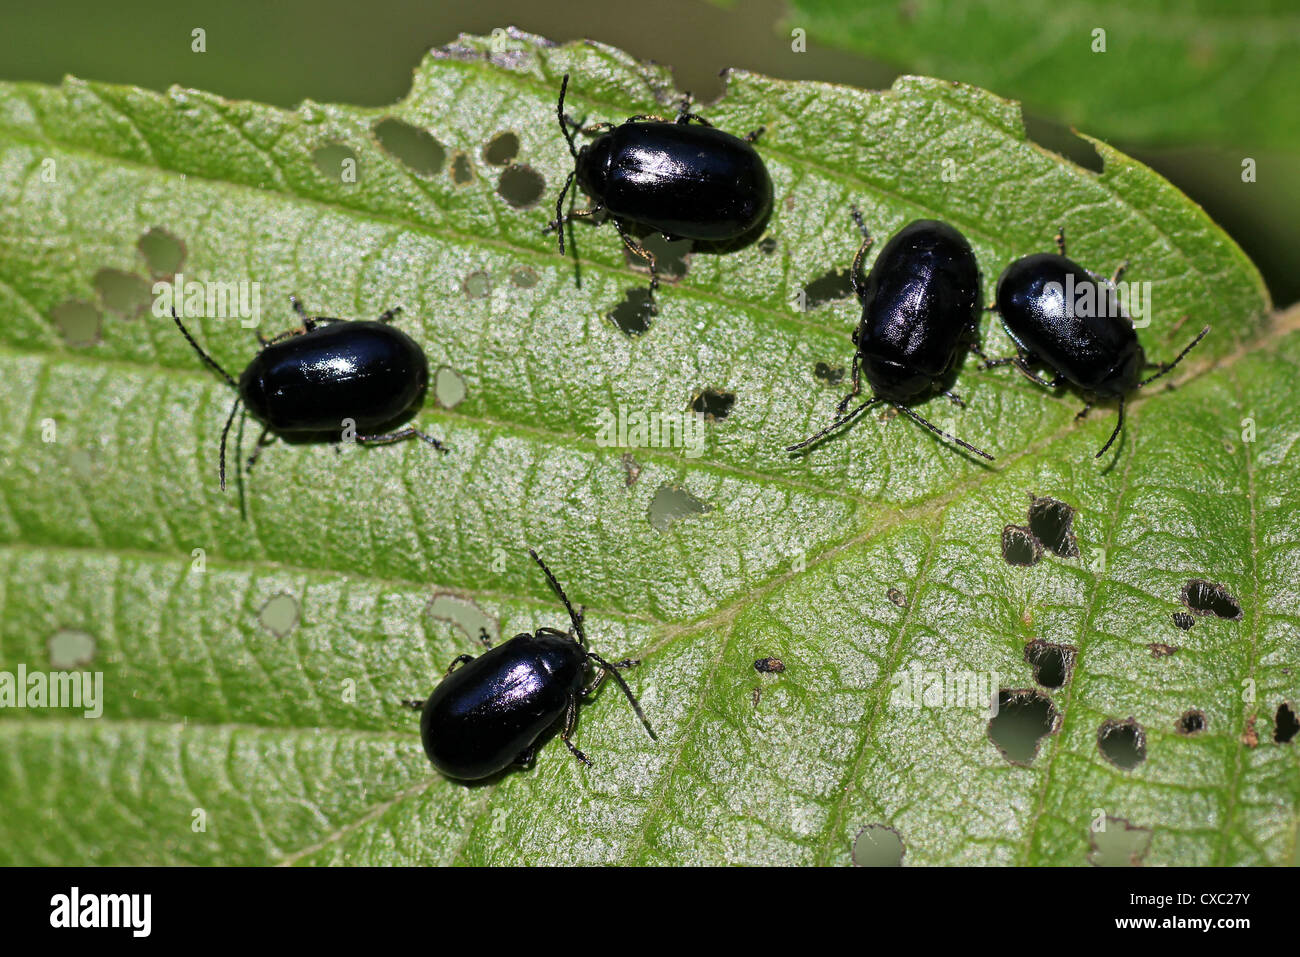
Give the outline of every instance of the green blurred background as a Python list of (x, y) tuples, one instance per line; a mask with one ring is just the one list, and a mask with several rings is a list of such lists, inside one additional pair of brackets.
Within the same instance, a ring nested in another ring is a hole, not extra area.
[[(556, 40), (597, 39), (672, 68), (678, 85), (706, 101), (722, 93), (721, 69), (733, 66), (790, 79), (816, 79), (879, 89), (901, 72), (927, 72), (908, 62), (886, 63), (823, 46), (810, 36), (805, 53), (792, 50), (791, 29), (800, 25), (783, 0), (739, 0), (725, 5), (694, 0), (575, 2), (549, 5), (521, 0), (478, 0), (472, 3), (435, 3), (412, 0), (229, 0), (219, 3), (172, 3), (123, 0), (111, 4), (75, 0), (40, 4), (6, 4), (0, 11), (0, 78), (58, 83), (65, 74), (162, 90), (174, 84), (290, 107), (303, 99), (371, 105), (390, 103), (406, 93), (411, 72), (429, 48), (446, 44), (462, 33), (488, 34), (508, 24)], [(1164, 174), (1201, 205), (1236, 239), (1259, 266), (1279, 307), (1300, 300), (1300, 272), (1293, 265), (1300, 234), (1300, 155), (1251, 143), (1154, 145), (1107, 137), (1104, 129), (1081, 130), (1108, 140)], [(1096, 153), (1052, 117), (1027, 114), (1029, 134), (1040, 143), (1096, 169)], [(1247, 155), (1258, 161), (1258, 182), (1241, 182), (1241, 161)], [(1291, 30), (1294, 24), (1284, 10), (1284, 17), (1257, 24), (1261, 31)], [(206, 53), (191, 52), (191, 30), (206, 30)], [(1204, 109), (1219, 109), (1212, 82), (1203, 89)], [(1265, 93), (1284, 102), (1300, 91), (1266, 88)], [(913, 16), (919, 0), (903, 0), (897, 15)], [(994, 92), (1013, 97), (1017, 91), (994, 88)], [(1032, 24), (1026, 23), (1026, 42), (1032, 42)]]

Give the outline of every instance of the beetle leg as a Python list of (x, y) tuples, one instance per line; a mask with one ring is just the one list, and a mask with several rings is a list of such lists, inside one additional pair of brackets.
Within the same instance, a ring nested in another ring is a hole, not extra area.
[(397, 306), (386, 310), (378, 317), (377, 321), (386, 324), (391, 323), (393, 319), (403, 311), (403, 307)]
[(268, 339), (262, 335), (260, 331), (256, 334), (261, 346), (266, 347), (289, 338), (301, 335), (311, 330), (305, 326), (302, 328), (296, 328), (276, 335)]
[(438, 439), (413, 427), (406, 427), (395, 432), (377, 435), (358, 435), (354, 437), (358, 443), (369, 444), (388, 444), (412, 438), (419, 438), (432, 445), (441, 452), (445, 454), (448, 450)]
[(668, 123), (672, 121), (665, 117), (653, 114), (636, 114), (627, 118), (626, 123), (636, 122), (651, 121)]
[(616, 217), (613, 221), (626, 248), (635, 255), (648, 263), (651, 277), (650, 288), (652, 294), (657, 289), (659, 284), (656, 259), (653, 253), (646, 249), (633, 238), (619, 220)]
[(422, 710), (426, 702), (422, 700), (419, 701), (407, 699), (403, 699), (400, 703), (404, 706), (416, 710)]
[(606, 132), (610, 132), (616, 128), (613, 123), (603, 122), (580, 128), (579, 132), (589, 135), (593, 135)]
[(246, 471), (250, 471), (258, 459), (262, 449), (270, 444), (274, 437), (268, 442), (267, 438), (271, 433), (271, 429), (265, 425), (255, 445), (254, 450), (247, 460), (246, 465)]
[(1118, 265), (1108, 283), (1113, 287), (1117, 285), (1127, 269), (1130, 262), (1126, 259)]
[(461, 654), (454, 659), (445, 671), (445, 675), (449, 675), (459, 666), (474, 660), (474, 656), (467, 654)]
[(703, 117), (697, 114), (683, 110), (678, 115), (675, 121), (678, 124), (686, 124), (693, 120), (706, 127), (711, 127), (714, 125)]
[(1088, 400), (1082, 410), (1076, 414), (1075, 419), (1077, 421), (1086, 417), (1093, 406), (1094, 402)]
[[(601, 686), (609, 673), (603, 666), (597, 675), (581, 693), (582, 698), (591, 697)], [(641, 665), (641, 659), (629, 659), (609, 663), (610, 668), (625, 669)]]
[(952, 403), (964, 409), (966, 405), (963, 399), (957, 394), (951, 391), (946, 390), (939, 393), (942, 395), (950, 399)]
[(884, 400), (878, 397), (873, 397), (846, 414), (840, 415), (828, 426), (803, 441), (784, 448), (788, 452), (794, 452), (812, 444), (854, 419), (862, 412), (874, 405), (878, 404)]
[(743, 139), (747, 142), (752, 143), (756, 142), (758, 139), (766, 130), (766, 126), (760, 126), (744, 135)]
[(1065, 256), (1066, 254), (1066, 247), (1065, 228), (1063, 224), (1059, 227), (1055, 240), (1060, 255)]
[(1115, 427), (1107, 441), (1096, 454), (1095, 458), (1101, 458), (1114, 442), (1119, 435), (1123, 427), (1124, 421), (1125, 399), (1121, 396), (1118, 402), (1118, 415)]
[[(314, 329), (317, 318), (307, 316), (304, 308), (302, 304), (295, 295), (291, 294), (289, 298), (291, 306), (302, 321), (304, 331), (309, 332)], [(300, 334), (296, 331), (290, 334)], [(272, 342), (279, 340), (273, 339)]]
[(491, 649), (493, 645), (491, 638), (485, 626), (480, 626), (479, 640), (486, 648)]
[(1050, 381), (1043, 378), (1030, 367), (1027, 359), (1023, 356), (1018, 356), (1011, 361), (1027, 378), (1040, 385), (1049, 388), (1055, 388), (1061, 385), (1065, 380), (1063, 375), (1058, 374)]
[(570, 699), (566, 712), (563, 727), (561, 731), (561, 737), (566, 746), (575, 757), (585, 765), (590, 767), (592, 763), (588, 757), (572, 743), (571, 736), (577, 722), (577, 700), (576, 696)]
[(535, 747), (530, 745), (515, 758), (515, 763), (522, 767), (529, 767), (533, 764), (535, 756)]
[(852, 216), (863, 236), (863, 241), (854, 259), (850, 276), (852, 286), (859, 302), (865, 305), (866, 290), (862, 270), (864, 258), (873, 241), (860, 212), (857, 208), (853, 207)]
[(860, 354), (855, 352), (852, 365), (852, 377), (853, 387), (852, 391), (848, 394), (837, 404), (836, 409), (837, 415), (842, 415), (852, 399), (859, 395), (861, 391), (860, 372)]

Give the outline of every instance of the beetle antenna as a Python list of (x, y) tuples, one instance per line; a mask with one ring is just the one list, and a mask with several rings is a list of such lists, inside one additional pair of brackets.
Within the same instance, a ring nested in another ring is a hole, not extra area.
[(940, 429), (911, 409), (904, 405), (894, 404), (895, 408), (902, 412), (913, 420), (936, 434), (945, 438), (967, 450), (975, 453), (990, 461), (994, 460), (994, 456)]
[(556, 217), (548, 226), (547, 231), (556, 230), (560, 254), (563, 255), (565, 251), (564, 228), (565, 223), (563, 209), (564, 200), (576, 174), (576, 169), (569, 174), (556, 201)]
[(564, 590), (554, 575), (534, 550), (529, 547), (528, 552), (544, 573), (553, 589), (561, 600), (567, 610), (574, 628), (577, 633), (582, 645), (586, 646), (586, 638), (582, 623), (582, 617), (575, 612)]
[(597, 662), (607, 673), (615, 678), (652, 740), (657, 740), (657, 736), (628, 685), (615, 666), (593, 652), (587, 652), (587, 657)]
[(885, 400), (878, 397), (873, 397), (850, 412), (837, 419), (825, 428), (801, 442), (785, 448), (786, 452), (793, 452), (808, 446), (850, 421), (866, 409)]
[(1178, 365), (1182, 360), (1206, 335), (1211, 330), (1208, 324), (1178, 355), (1172, 362), (1163, 365), (1157, 373), (1138, 383), (1138, 387), (1140, 388), (1162, 377)]
[(1118, 407), (1118, 416), (1116, 425), (1111, 435), (1095, 457), (1100, 458), (1111, 446), (1120, 433), (1124, 420), (1124, 415), (1125, 401), (1124, 397), (1120, 397)]
[(576, 162), (578, 153), (572, 135), (565, 120), (564, 109), (564, 104), (569, 76), (567, 72), (563, 77), (557, 107), (557, 117), (563, 134), (568, 144), (569, 149)]
[(226, 423), (223, 429), (220, 444), (219, 468), (220, 486), (222, 493), (226, 488), (226, 457), (227, 439), (236, 413), (242, 400), (242, 396), (237, 395), (231, 409)]
[(177, 326), (188, 342), (202, 359), (206, 363), (223, 377), (230, 386), (238, 391), (238, 386), (236, 382), (216, 361), (201, 348), (182, 323), (173, 306), (170, 312)]

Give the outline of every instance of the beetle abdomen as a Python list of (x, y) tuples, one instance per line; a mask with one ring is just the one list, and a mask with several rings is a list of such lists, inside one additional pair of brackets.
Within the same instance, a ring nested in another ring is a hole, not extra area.
[(610, 163), (599, 200), (612, 215), (655, 228), (671, 236), (708, 241), (732, 240), (749, 232), (770, 212), (773, 187), (761, 157), (746, 140), (707, 126), (660, 122), (634, 122), (621, 125), (610, 134)]
[(448, 776), (466, 780), (480, 779), (506, 769), (563, 715), (581, 683), (585, 668), (584, 652), (576, 642), (562, 635), (556, 638), (522, 634), (470, 661), (447, 675), (426, 701), (421, 716), (421, 737), (427, 755), (437, 769)]
[(1084, 390), (1120, 394), (1132, 390), (1142, 351), (1131, 321), (1124, 314), (1113, 289), (1108, 283), (1094, 279), (1084, 268), (1058, 254), (1036, 254), (1013, 262), (999, 280), (996, 298), (997, 307), (1007, 331), (1024, 351), (1032, 354)]
[(277, 432), (313, 432), (340, 431), (346, 418), (353, 419), (359, 431), (393, 422), (411, 409), (427, 385), (428, 366), (421, 348), (401, 330), (377, 321), (339, 321), (320, 325), (311, 331), (267, 346), (249, 365), (240, 379), (240, 390), (251, 413)]
[[(905, 402), (918, 397), (949, 371), (964, 332), (975, 324), (980, 277), (973, 250), (959, 231), (940, 221), (920, 220), (909, 224), (891, 238), (872, 265), (865, 284), (862, 322), (858, 337), (859, 352), (872, 361), (863, 364), (875, 393)], [(882, 374), (872, 377), (872, 370), (879, 369)]]

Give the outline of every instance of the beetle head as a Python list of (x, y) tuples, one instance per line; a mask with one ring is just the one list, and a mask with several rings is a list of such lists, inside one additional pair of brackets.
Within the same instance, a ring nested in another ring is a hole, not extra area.
[(613, 149), (612, 136), (607, 132), (597, 137), (589, 144), (584, 144), (579, 150), (575, 160), (576, 178), (579, 185), (586, 193), (598, 202), (604, 194), (612, 161)]

